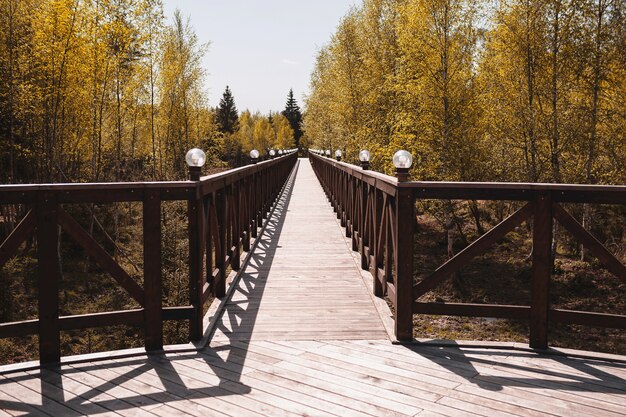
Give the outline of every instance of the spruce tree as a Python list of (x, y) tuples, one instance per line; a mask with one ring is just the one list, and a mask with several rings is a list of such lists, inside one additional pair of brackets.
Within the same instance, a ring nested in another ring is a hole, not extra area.
[(290, 89), (285, 109), (282, 113), (289, 121), (294, 133), (294, 140), (296, 147), (299, 147), (299, 142), (300, 138), (303, 134), (301, 127), (302, 121), (302, 115), (299, 107), (294, 97), (292, 88)]
[(227, 85), (216, 111), (216, 119), (219, 131), (223, 133), (234, 133), (237, 127), (238, 119), (238, 113), (235, 105), (234, 98), (228, 86)]

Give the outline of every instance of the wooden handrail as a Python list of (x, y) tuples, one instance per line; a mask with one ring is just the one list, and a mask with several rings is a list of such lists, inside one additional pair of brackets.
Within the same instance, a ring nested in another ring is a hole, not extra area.
[[(361, 253), (361, 266), (372, 274), (374, 293), (378, 296), (387, 295), (394, 306), (396, 337), (400, 340), (412, 340), (412, 314), (430, 314), (527, 319), (530, 323), (529, 345), (536, 348), (548, 348), (548, 321), (626, 329), (626, 315), (605, 314), (554, 309), (549, 305), (549, 284), (552, 266), (551, 257), (552, 227), (554, 219), (586, 246), (611, 273), (626, 283), (626, 267), (562, 208), (561, 203), (581, 203), (626, 205), (626, 186), (517, 183), (491, 183), (414, 181), (400, 182), (395, 178), (309, 152), (312, 165), (332, 205), (346, 230), (346, 236), (352, 238), (352, 248)], [(427, 303), (418, 301), (419, 297), (434, 288), (477, 255), (485, 253), (493, 243), (513, 228), (529, 218), (533, 219), (533, 243), (531, 297), (530, 306), (484, 305), (461, 303)], [(414, 207), (417, 199), (526, 201), (526, 205), (438, 268), (428, 277), (414, 285), (413, 253), (415, 214)]]
[[(190, 342), (202, 339), (202, 318), (204, 305), (211, 296), (221, 297), (225, 294), (226, 270), (230, 266), (237, 271), (241, 251), (250, 249), (250, 237), (255, 237), (284, 186), (297, 160), (297, 155), (292, 153), (274, 159), (204, 177), (196, 181), (72, 184), (0, 185), (0, 204), (26, 204), (29, 210), (24, 218), (0, 245), (0, 268), (11, 258), (15, 256), (22, 243), (33, 236), (37, 238), (38, 280), (38, 319), (0, 324), (0, 337), (10, 337), (38, 334), (40, 359), (42, 363), (58, 362), (61, 356), (60, 331), (123, 324), (143, 326), (145, 330), (145, 348), (149, 351), (161, 350), (163, 346), (163, 320), (188, 320)], [(69, 316), (59, 316), (59, 284), (61, 277), (57, 248), (59, 228), (63, 230), (116, 280), (141, 307), (136, 309)], [(136, 283), (124, 270), (83, 228), (62, 206), (78, 203), (111, 203), (116, 202), (143, 202), (143, 287)], [(162, 307), (161, 201), (187, 201), (189, 252), (189, 305)]]

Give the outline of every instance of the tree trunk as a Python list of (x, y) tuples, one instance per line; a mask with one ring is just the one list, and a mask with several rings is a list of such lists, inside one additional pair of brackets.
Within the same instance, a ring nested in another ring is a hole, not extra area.
[(561, 179), (559, 153), (559, 129), (558, 96), (559, 63), (560, 45), (560, 36), (561, 0), (555, 0), (555, 6), (553, 24), (551, 60), (552, 64), (551, 94), (552, 116), (551, 166), (552, 172), (552, 182), (560, 183)]

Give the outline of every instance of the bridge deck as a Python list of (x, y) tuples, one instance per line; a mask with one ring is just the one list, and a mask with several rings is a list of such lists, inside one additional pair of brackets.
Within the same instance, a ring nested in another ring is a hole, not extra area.
[(626, 360), (609, 362), (603, 354), (591, 359), (543, 355), (527, 350), (391, 344), (384, 326), (389, 312), (371, 294), (341, 235), (341, 231), (306, 160), (300, 161), (295, 182), (290, 182), (253, 253), (219, 310), (210, 310), (207, 317), (214, 332), (210, 345), (199, 351), (98, 359), (83, 357), (54, 368), (28, 370), (0, 369), (0, 415), (122, 415), (285, 416), (290, 415), (349, 416), (423, 415), (542, 416), (626, 416)]
[(234, 340), (257, 340), (388, 339), (385, 328), (353, 257), (343, 238), (343, 233), (308, 160), (299, 160), (295, 177), (290, 180), (250, 259), (241, 272), (239, 280), (227, 302), (224, 313), (213, 337), (213, 341)]

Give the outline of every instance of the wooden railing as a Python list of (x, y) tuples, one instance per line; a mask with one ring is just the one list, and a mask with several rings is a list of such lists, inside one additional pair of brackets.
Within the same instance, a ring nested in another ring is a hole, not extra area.
[[(549, 303), (549, 285), (552, 269), (552, 253), (551, 248), (554, 218), (612, 273), (626, 283), (626, 267), (573, 217), (563, 208), (562, 203), (618, 204), (626, 206), (626, 186), (563, 185), (559, 184), (434, 182), (399, 182), (396, 178), (310, 153), (311, 163), (352, 244), (361, 253), (361, 266), (372, 273), (375, 296), (387, 295), (394, 307), (396, 338), (406, 341), (413, 338), (413, 314), (422, 314), (522, 319), (530, 321), (529, 345), (535, 348), (548, 348), (548, 322), (554, 322), (626, 329), (626, 315), (574, 311), (552, 308)], [(531, 300), (529, 306), (511, 305), (419, 302), (419, 298), (449, 278), (475, 257), (484, 253), (495, 243), (513, 229), (532, 218), (532, 258)], [(484, 234), (419, 282), (414, 283), (415, 204), (417, 199), (526, 201), (518, 210)]]
[[(163, 348), (163, 321), (168, 320), (189, 320), (189, 340), (194, 341), (201, 340), (203, 307), (212, 294), (220, 298), (225, 294), (226, 272), (229, 265), (234, 270), (239, 270), (241, 250), (249, 250), (251, 237), (256, 237), (257, 231), (285, 183), (297, 159), (295, 152), (285, 156), (201, 178), (197, 181), (170, 182), (74, 184), (19, 185), (0, 185), (0, 205), (18, 204), (28, 208), (27, 213), (0, 246), (0, 269), (15, 255), (25, 241), (34, 237), (37, 243), (38, 319), (0, 324), (0, 338), (22, 336), (35, 334), (39, 336), (39, 356), (42, 363), (59, 362), (61, 355), (60, 331), (116, 325), (142, 326), (144, 330), (145, 347), (149, 352)], [(101, 312), (85, 315), (59, 316), (59, 288), (61, 277), (58, 248), (60, 230), (69, 236), (140, 305), (139, 309)], [(143, 236), (136, 238), (143, 239), (143, 287), (136, 282), (116, 261), (65, 209), (69, 206), (82, 203), (99, 204), (119, 202), (141, 202), (143, 207)], [(162, 227), (161, 223), (162, 201), (188, 201), (189, 269), (189, 305), (162, 307)]]

